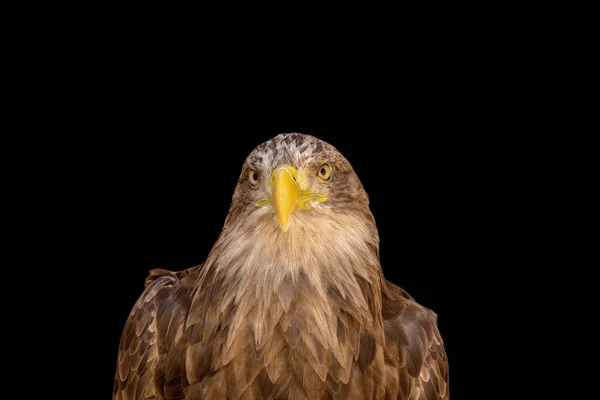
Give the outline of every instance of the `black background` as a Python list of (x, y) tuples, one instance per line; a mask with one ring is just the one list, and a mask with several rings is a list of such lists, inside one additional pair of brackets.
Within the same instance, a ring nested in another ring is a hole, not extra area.
[[(368, 192), (381, 237), (381, 258), (385, 276), (436, 312), (450, 362), (450, 388), (453, 398), (490, 398), (504, 388), (514, 397), (514, 382), (524, 382), (536, 390), (549, 379), (531, 379), (540, 362), (529, 354), (534, 350), (556, 354), (537, 342), (546, 332), (532, 326), (548, 298), (539, 295), (540, 307), (525, 306), (523, 293), (545, 288), (552, 260), (561, 246), (536, 247), (536, 237), (554, 236), (557, 207), (550, 200), (566, 190), (553, 182), (565, 163), (565, 150), (547, 148), (548, 143), (561, 144), (574, 128), (556, 127), (562, 113), (556, 81), (554, 42), (548, 41), (552, 57), (537, 57), (547, 31), (531, 27), (535, 37), (525, 37), (499, 9), (473, 18), (473, 10), (458, 9), (459, 19), (440, 9), (422, 15), (388, 13), (388, 24), (373, 18), (374, 26), (336, 12), (323, 24), (326, 32), (314, 32), (313, 18), (302, 21), (275, 18), (276, 28), (248, 19), (253, 26), (236, 31), (237, 23), (210, 25), (214, 14), (189, 13), (191, 21), (181, 22), (182, 15), (145, 19), (141, 9), (130, 15), (108, 8), (109, 17), (94, 25), (90, 19), (102, 10), (75, 19), (76, 27), (48, 17), (51, 28), (33, 33), (30, 45), (19, 46), (24, 56), (11, 58), (23, 76), (7, 75), (17, 90), (8, 96), (7, 114), (17, 122), (12, 126), (17, 143), (2, 147), (10, 161), (2, 178), (19, 183), (4, 196), (20, 204), (5, 207), (6, 215), (17, 221), (8, 235), (25, 245), (15, 246), (17, 265), (7, 262), (6, 283), (20, 291), (6, 306), (28, 321), (13, 320), (6, 331), (25, 337), (31, 356), (18, 356), (29, 367), (26, 390), (35, 385), (37, 376), (56, 373), (51, 384), (38, 385), (46, 391), (110, 398), (120, 335), (130, 310), (143, 289), (143, 280), (152, 268), (183, 269), (202, 263), (222, 228), (242, 162), (255, 146), (282, 132), (310, 133), (333, 144), (350, 160)], [(518, 10), (509, 12), (527, 20)], [(348, 25), (340, 29), (332, 20)]]

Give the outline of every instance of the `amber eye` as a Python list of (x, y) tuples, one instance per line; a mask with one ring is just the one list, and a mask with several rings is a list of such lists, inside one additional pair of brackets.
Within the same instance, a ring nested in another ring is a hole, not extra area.
[(324, 180), (328, 180), (330, 179), (331, 171), (331, 166), (328, 164), (324, 164), (320, 166), (317, 172), (317, 176), (322, 179)]
[(251, 186), (257, 186), (260, 180), (260, 174), (255, 170), (250, 170), (248, 175), (250, 183), (253, 185)]

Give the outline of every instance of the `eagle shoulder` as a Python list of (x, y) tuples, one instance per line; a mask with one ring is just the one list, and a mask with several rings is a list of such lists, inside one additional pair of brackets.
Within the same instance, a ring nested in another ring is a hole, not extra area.
[(186, 347), (183, 327), (190, 301), (190, 288), (193, 283), (192, 275), (200, 268), (195, 267), (181, 272), (173, 272), (162, 269), (152, 270), (145, 282), (145, 289), (133, 307), (127, 320), (120, 340), (113, 394), (114, 400), (152, 398), (161, 396), (170, 398), (172, 394), (183, 394), (185, 384), (184, 360), (178, 352)]
[(407, 292), (390, 282), (386, 282), (390, 296), (384, 296), (382, 307), (386, 343), (385, 350), (385, 377), (387, 391), (407, 400), (416, 399), (441, 400), (449, 398), (448, 387), (448, 364), (443, 342), (437, 326), (437, 317), (434, 312), (418, 304)]

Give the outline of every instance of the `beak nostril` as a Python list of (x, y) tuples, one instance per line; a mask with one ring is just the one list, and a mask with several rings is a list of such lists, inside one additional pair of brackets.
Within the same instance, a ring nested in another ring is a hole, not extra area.
[(286, 164), (282, 164), (273, 169), (271, 176), (271, 185), (273, 184), (275, 177), (283, 171), (290, 175), (292, 179), (296, 184), (300, 183), (298, 181), (298, 174), (295, 168), (290, 165)]

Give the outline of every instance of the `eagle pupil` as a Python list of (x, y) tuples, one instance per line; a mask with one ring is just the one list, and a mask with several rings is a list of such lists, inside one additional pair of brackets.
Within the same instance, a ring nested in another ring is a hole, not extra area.
[(321, 171), (321, 175), (326, 175), (326, 170), (325, 168), (321, 168), (320, 173)]
[(253, 179), (255, 182), (258, 181), (258, 175), (255, 171), (253, 174)]

